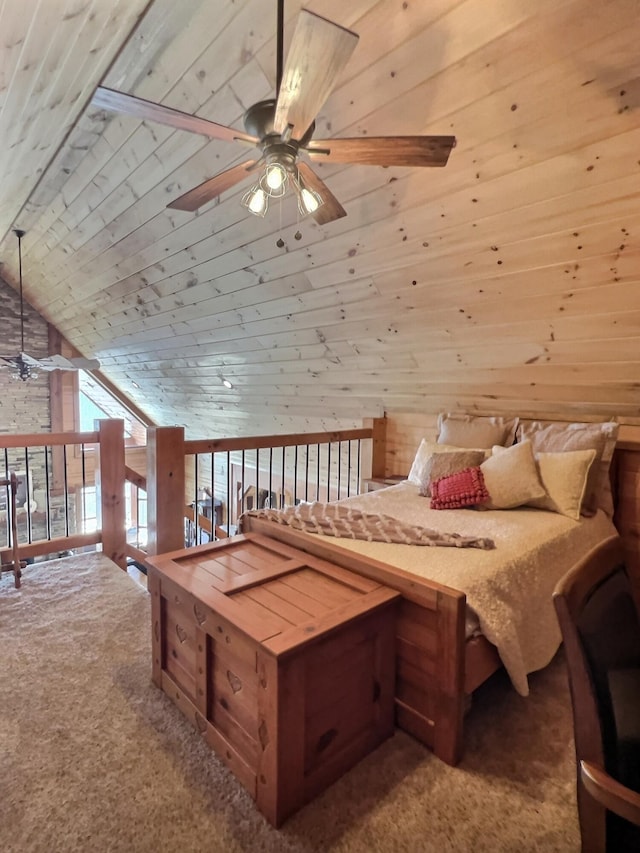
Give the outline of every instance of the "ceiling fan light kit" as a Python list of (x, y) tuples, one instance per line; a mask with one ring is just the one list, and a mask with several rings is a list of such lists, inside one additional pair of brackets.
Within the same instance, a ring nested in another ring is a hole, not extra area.
[(390, 136), (313, 140), (316, 116), (333, 90), (359, 39), (356, 33), (305, 9), (301, 10), (284, 67), (283, 62), (284, 0), (277, 0), (277, 52), (276, 97), (253, 104), (244, 114), (244, 132), (115, 90), (98, 87), (91, 101), (95, 106), (166, 124), (174, 128), (205, 134), (209, 138), (253, 144), (261, 150), (260, 156), (231, 167), (190, 190), (169, 204), (170, 208), (193, 212), (245, 179), (254, 171), (259, 170), (259, 176), (240, 201), (250, 213), (264, 218), (271, 199), (285, 197), (290, 184), (297, 199), (299, 214), (312, 217), (320, 226), (345, 216), (346, 211), (307, 161), (385, 166), (444, 167), (456, 141), (454, 136)]
[(294, 165), (292, 173), (277, 163), (272, 163), (267, 168), (257, 184), (253, 185), (242, 197), (241, 204), (247, 208), (250, 213), (263, 218), (268, 210), (270, 199), (281, 198), (285, 195), (289, 182), (293, 186), (297, 199), (299, 212), (303, 217), (312, 214), (325, 202), (322, 196), (305, 185), (296, 167)]

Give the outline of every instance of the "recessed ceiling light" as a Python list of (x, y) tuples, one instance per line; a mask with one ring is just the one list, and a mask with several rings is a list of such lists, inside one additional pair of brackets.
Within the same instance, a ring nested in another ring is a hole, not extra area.
[(223, 379), (222, 382), (225, 387), (229, 389), (232, 389), (233, 387), (232, 383), (227, 379)]

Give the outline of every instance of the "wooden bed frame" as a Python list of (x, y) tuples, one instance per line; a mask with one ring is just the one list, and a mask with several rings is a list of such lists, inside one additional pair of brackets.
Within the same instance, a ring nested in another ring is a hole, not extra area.
[[(321, 537), (316, 538), (263, 520), (247, 517), (244, 532), (255, 531), (318, 556), (398, 590), (402, 595), (397, 628), (396, 722), (399, 727), (417, 738), (448, 764), (455, 765), (462, 757), (464, 716), (474, 690), (502, 666), (497, 650), (484, 636), (465, 639), (466, 597), (464, 593), (345, 549)], [(610, 471), (615, 510), (614, 523), (622, 538), (634, 591), (640, 607), (640, 441), (634, 436), (619, 438)]]
[(416, 576), (382, 562), (354, 553), (320, 537), (316, 538), (260, 519), (245, 517), (242, 532), (256, 532), (290, 545), (370, 578), (400, 592), (403, 596), (398, 612), (396, 639), (396, 721), (398, 726), (421, 741), (446, 763), (455, 765), (462, 756), (464, 714), (472, 691), (502, 665), (496, 648), (482, 636), (465, 639), (466, 596), (462, 592)]

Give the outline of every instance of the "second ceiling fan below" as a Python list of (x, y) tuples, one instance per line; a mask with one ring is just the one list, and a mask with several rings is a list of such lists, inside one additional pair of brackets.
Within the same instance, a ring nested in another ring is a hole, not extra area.
[(244, 115), (245, 132), (128, 94), (99, 86), (92, 100), (94, 106), (226, 141), (236, 141), (257, 146), (261, 153), (212, 177), (170, 203), (167, 207), (193, 212), (250, 176), (258, 176), (242, 202), (252, 214), (264, 216), (271, 198), (283, 196), (290, 183), (297, 195), (300, 212), (310, 215), (321, 225), (347, 215), (344, 208), (301, 154), (316, 162), (342, 163), (385, 166), (429, 167), (444, 166), (456, 141), (454, 136), (404, 136), (313, 139), (316, 116), (328, 98), (359, 40), (357, 34), (307, 10), (301, 10), (283, 71), (283, 0), (278, 0), (277, 90), (275, 99), (261, 101), (251, 106)]

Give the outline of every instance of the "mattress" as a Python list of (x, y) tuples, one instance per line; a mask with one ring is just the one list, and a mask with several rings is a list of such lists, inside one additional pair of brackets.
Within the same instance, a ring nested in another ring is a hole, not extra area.
[(560, 645), (561, 637), (552, 600), (552, 593), (559, 579), (591, 548), (617, 532), (611, 520), (600, 510), (592, 517), (576, 521), (549, 511), (525, 507), (507, 510), (431, 510), (429, 499), (418, 495), (418, 487), (407, 482), (340, 501), (366, 512), (385, 514), (407, 523), (466, 536), (490, 537), (496, 545), (494, 550), (441, 547), (423, 547), (338, 538), (332, 539), (335, 544), (461, 591), (466, 594), (468, 608), (467, 631), (479, 630), (497, 649), (516, 690), (522, 695), (528, 695), (527, 674), (548, 665)]

